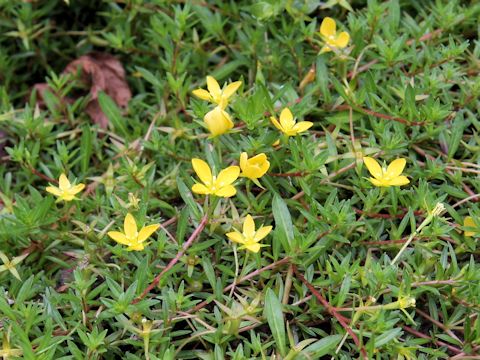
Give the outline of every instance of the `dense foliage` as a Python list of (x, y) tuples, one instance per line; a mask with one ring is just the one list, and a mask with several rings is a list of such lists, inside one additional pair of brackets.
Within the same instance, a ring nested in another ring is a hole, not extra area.
[[(480, 120), (479, 34), (480, 4), (476, 1), (419, 1), (415, 0), (363, 1), (267, 0), (263, 1), (69, 0), (20, 1), (0, 0), (0, 325), (0, 355), (8, 359), (332, 359), (434, 359), (480, 355), (480, 244), (480, 180)], [(233, 83), (229, 96), (208, 98), (206, 76), (213, 76), (221, 86)], [(396, 160), (389, 174), (376, 169), (375, 158), (386, 166)], [(331, 22), (320, 32), (321, 21), (334, 18), (336, 33)], [(212, 174), (228, 169), (217, 183)], [(83, 73), (71, 64), (83, 63)]]

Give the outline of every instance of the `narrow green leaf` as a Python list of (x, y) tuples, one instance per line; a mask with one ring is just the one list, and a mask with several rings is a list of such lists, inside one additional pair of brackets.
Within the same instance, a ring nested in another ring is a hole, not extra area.
[(98, 96), (98, 100), (101, 108), (105, 115), (113, 126), (114, 130), (119, 132), (123, 136), (127, 135), (126, 121), (121, 114), (119, 109), (113, 99), (109, 97), (106, 93), (100, 92)]
[(286, 352), (286, 337), (284, 319), (282, 309), (282, 305), (280, 301), (277, 296), (272, 289), (268, 289), (266, 295), (265, 300), (265, 304), (264, 315), (266, 318), (275, 341), (275, 343), (280, 352), (281, 356), (285, 356)]

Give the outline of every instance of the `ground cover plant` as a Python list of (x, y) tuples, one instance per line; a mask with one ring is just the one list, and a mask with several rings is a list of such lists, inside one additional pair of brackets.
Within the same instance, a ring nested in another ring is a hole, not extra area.
[(0, 306), (0, 355), (5, 359), (408, 359), (476, 358), (480, 357), (479, 280), (480, 191), (479, 34), (480, 4), (476, 1), (346, 1), (255, 1), (74, 0), (0, 1)]

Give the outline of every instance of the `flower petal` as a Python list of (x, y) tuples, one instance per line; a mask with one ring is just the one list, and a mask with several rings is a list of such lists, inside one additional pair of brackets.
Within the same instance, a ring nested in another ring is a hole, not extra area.
[(394, 178), (400, 175), (404, 169), (406, 164), (406, 160), (402, 158), (400, 158), (395, 160), (390, 163), (385, 174), (385, 177), (390, 178)]
[(365, 164), (368, 170), (373, 177), (377, 179), (381, 179), (383, 177), (383, 173), (382, 169), (380, 165), (374, 158), (368, 157), (363, 157), (364, 164)]
[[(476, 228), (476, 225), (472, 217), (470, 216), (466, 216), (468, 217), (465, 217), (463, 226), (466, 227)], [(465, 230), (464, 233), (465, 236), (470, 237), (476, 235), (476, 233), (478, 232)]]
[(325, 45), (324, 45), (321, 50), (320, 53), (321, 54), (326, 53), (331, 51), (333, 50), (329, 47), (331, 46)]
[(368, 178), (369, 181), (374, 185), (378, 187), (382, 187), (387, 186), (383, 181), (384, 180), (379, 180), (372, 178)]
[(129, 251), (140, 251), (144, 249), (144, 244), (142, 243), (133, 243), (135, 244), (131, 244), (127, 249)]
[(149, 225), (142, 228), (139, 233), (137, 238), (139, 243), (144, 241), (152, 235), (160, 226), (159, 224), (152, 224), (154, 225)]
[(251, 215), (249, 214), (248, 214), (245, 219), (243, 225), (243, 234), (246, 238), (253, 239), (253, 238), (255, 234), (255, 224), (253, 219)]
[(223, 97), (227, 98), (227, 99), (233, 95), (238, 89), (242, 84), (242, 81), (237, 81), (230, 84), (224, 89), (223, 93)]
[(275, 127), (279, 130), (283, 132), (284, 130), (283, 128), (276, 118), (272, 116), (271, 118), (270, 116), (270, 120)]
[(239, 177), (240, 169), (238, 166), (231, 166), (227, 168), (222, 170), (219, 174), (216, 181), (215, 185), (220, 188), (221, 187), (232, 184)]
[(203, 89), (197, 89), (193, 91), (192, 90), (192, 94), (197, 97), (203, 100), (210, 101), (212, 100), (210, 94), (207, 90)]
[(229, 239), (230, 240), (237, 243), (243, 244), (245, 241), (245, 240), (242, 234), (236, 231), (232, 232), (226, 233), (226, 235)]
[(211, 191), (209, 188), (202, 184), (197, 183), (192, 186), (192, 191), (195, 193), (203, 195), (207, 195), (211, 193)]
[(61, 196), (62, 192), (59, 188), (52, 186), (48, 186), (47, 188), (46, 186), (46, 191), (56, 196)]
[(246, 248), (246, 249), (255, 253), (258, 253), (261, 247), (261, 245), (257, 243), (250, 243), (243, 245), (242, 248)]
[(263, 226), (257, 230), (254, 237), (254, 241), (257, 242), (261, 241), (264, 238), (272, 231), (272, 226)]
[(85, 188), (85, 184), (81, 183), (79, 184), (78, 184), (74, 186), (70, 189), (70, 193), (72, 194), (76, 194), (80, 192)]
[(234, 126), (230, 116), (227, 112), (223, 110), (221, 106), (217, 106), (217, 107), (207, 113), (204, 117), (204, 121), (208, 129), (213, 136), (218, 136), (224, 134)]
[(281, 113), (280, 116), (280, 123), (283, 129), (286, 131), (290, 130), (295, 124), (295, 122), (293, 118), (293, 115), (289, 108), (284, 108)]
[(192, 165), (195, 172), (199, 178), (205, 185), (210, 186), (213, 180), (211, 170), (208, 164), (204, 161), (200, 159), (194, 158), (193, 157), (192, 161)]
[(210, 91), (211, 96), (215, 98), (216, 97), (220, 96), (221, 92), (220, 86), (219, 85), (215, 78), (214, 78), (211, 76), (207, 76), (206, 81), (207, 79), (207, 86), (209, 93)]
[(314, 123), (307, 121), (301, 121), (303, 122), (299, 122), (293, 126), (292, 130), (293, 130), (297, 133), (299, 133), (303, 132), (307, 130), (314, 125), (312, 124)]
[(345, 32), (341, 32), (337, 37), (335, 40), (335, 43), (336, 47), (340, 48), (344, 48), (348, 45), (350, 38), (350, 37), (349, 33)]
[(234, 196), (236, 194), (236, 190), (234, 186), (232, 185), (227, 185), (214, 192), (215, 195), (221, 197), (226, 197), (226, 198)]
[(410, 180), (405, 176), (399, 176), (395, 178), (388, 181), (387, 184), (390, 186), (400, 186), (405, 185), (410, 183)]
[(59, 181), (59, 189), (61, 190), (65, 190), (69, 189), (71, 185), (68, 179), (64, 173), (63, 172), (60, 176)]
[(127, 239), (125, 235), (125, 234), (122, 233), (117, 231), (111, 231), (107, 233), (108, 236), (118, 243), (125, 245), (130, 245), (130, 243)]
[(335, 36), (336, 32), (336, 25), (335, 20), (329, 17), (325, 17), (321, 23), (320, 32), (323, 36), (327, 37), (331, 36)]
[(132, 239), (136, 237), (137, 235), (137, 225), (134, 217), (129, 213), (128, 213), (125, 218), (124, 223), (124, 230), (126, 237)]
[(248, 154), (246, 152), (242, 152), (240, 156), (240, 159), (239, 164), (242, 171), (245, 171), (246, 168), (248, 163), (247, 164), (248, 158)]

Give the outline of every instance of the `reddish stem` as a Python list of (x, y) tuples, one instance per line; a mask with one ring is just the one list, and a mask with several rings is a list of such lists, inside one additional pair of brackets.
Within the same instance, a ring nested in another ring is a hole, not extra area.
[(360, 343), (358, 338), (351, 328), (349, 327), (348, 323), (350, 320), (343, 316), (339, 314), (333, 306), (329, 304), (327, 300), (315, 289), (313, 285), (306, 280), (304, 276), (300, 273), (295, 265), (293, 265), (293, 270), (298, 279), (304, 283), (310, 291), (317, 299), (327, 310), (330, 314), (336, 318), (337, 320), (352, 338), (355, 343), (359, 349), (364, 359), (368, 359), (366, 351)]
[(133, 304), (137, 303), (145, 297), (160, 281), (163, 275), (169, 271), (180, 259), (186, 251), (198, 237), (205, 227), (208, 221), (208, 217), (209, 216), (205, 215), (198, 226), (188, 239), (183, 245), (181, 250), (177, 254), (160, 273), (156, 276), (152, 282), (143, 292), (140, 296), (133, 300)]

